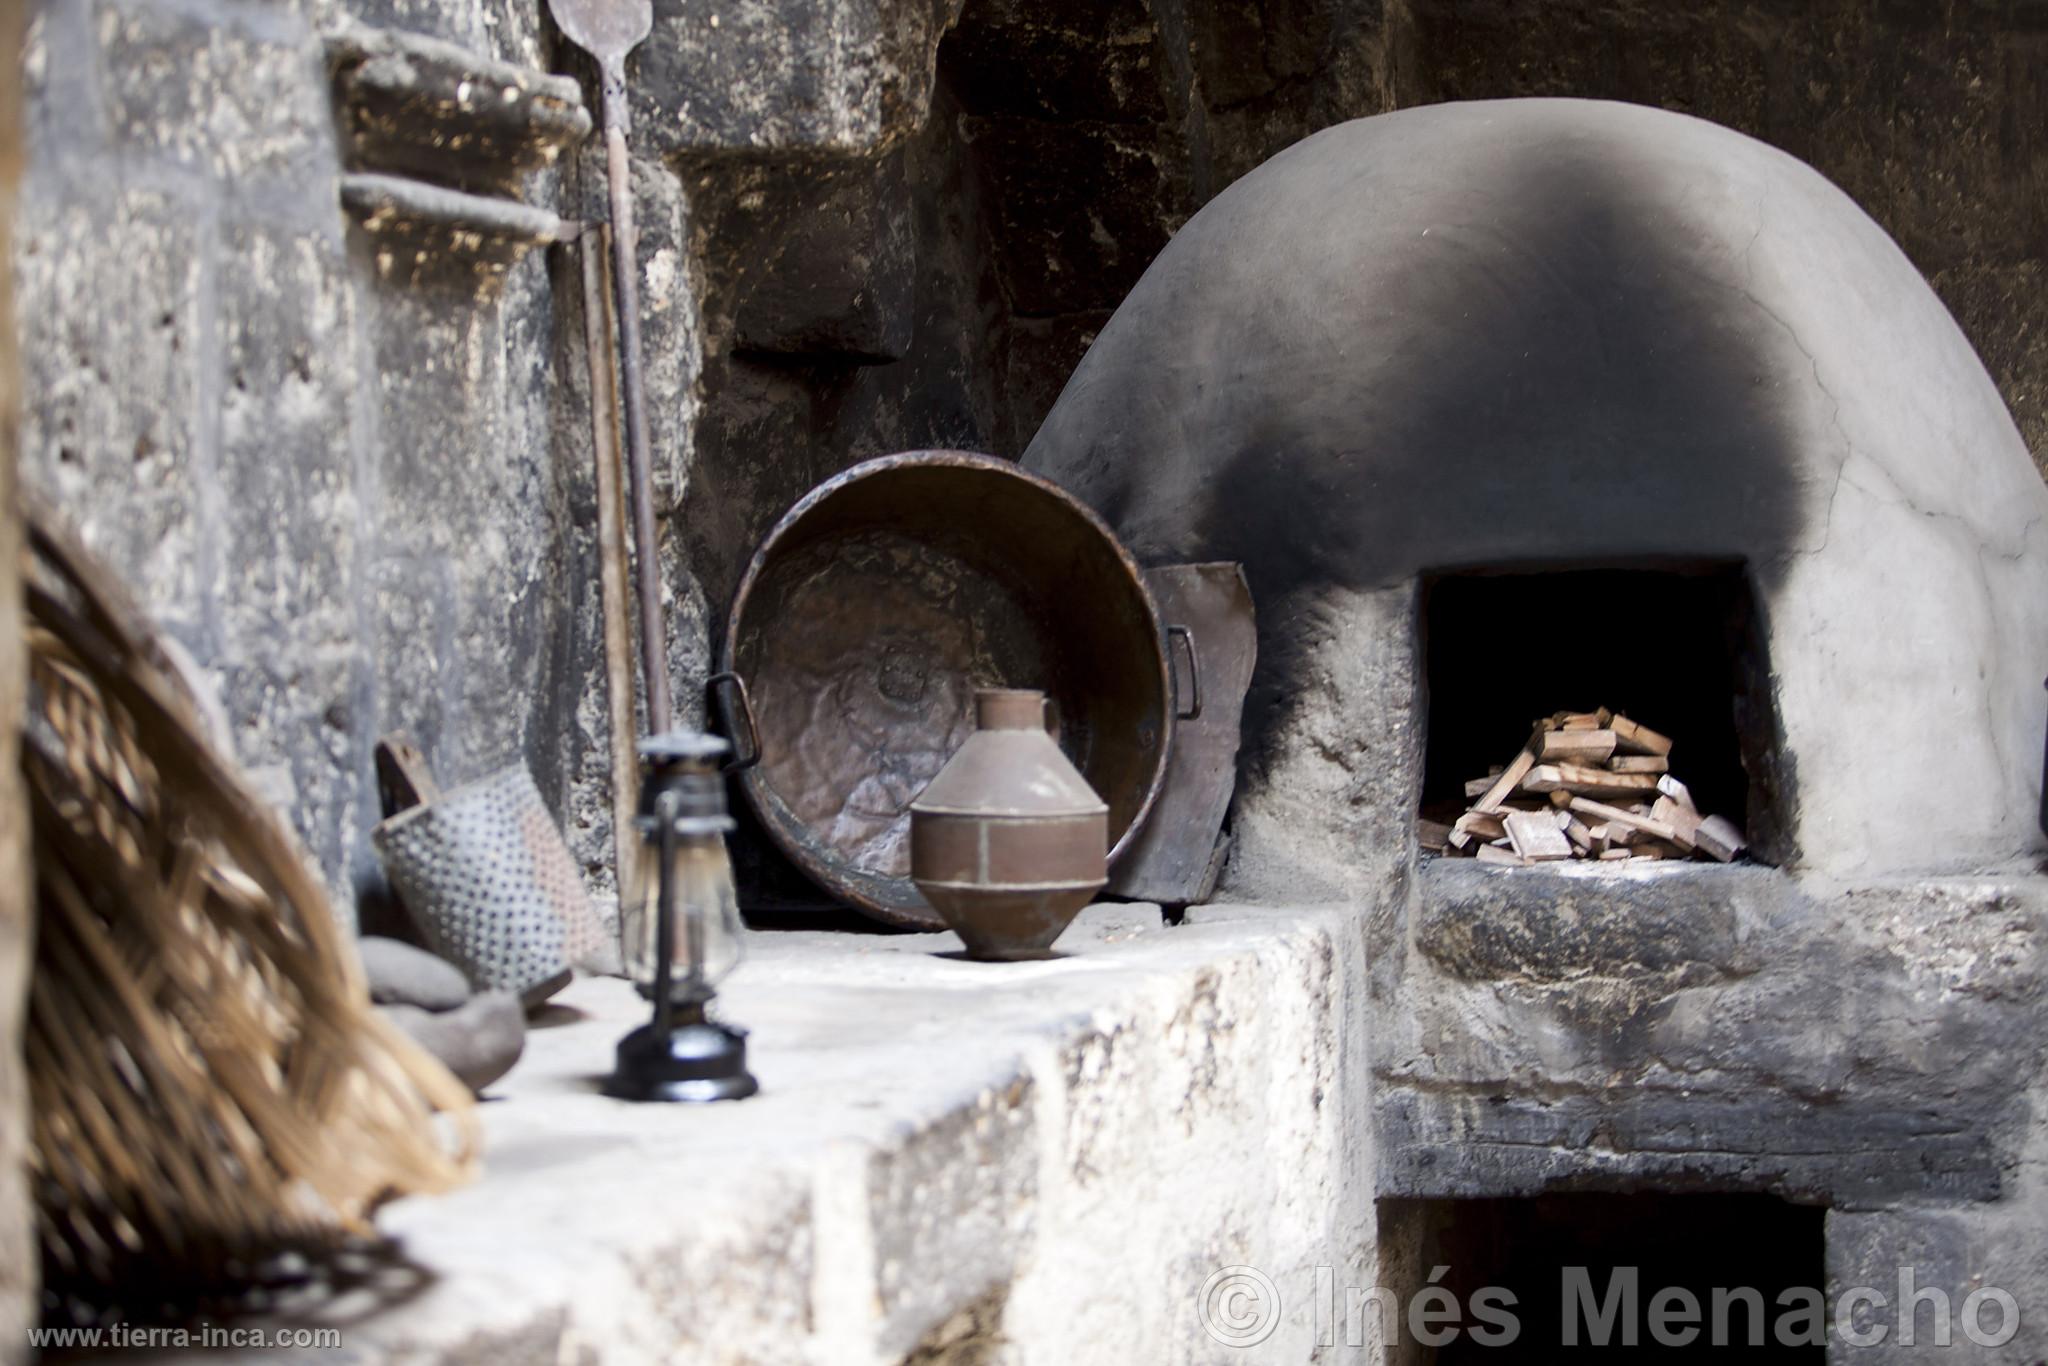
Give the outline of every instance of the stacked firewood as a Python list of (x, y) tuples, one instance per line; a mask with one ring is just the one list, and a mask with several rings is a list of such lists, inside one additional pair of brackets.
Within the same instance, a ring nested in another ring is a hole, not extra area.
[(1671, 739), (1605, 708), (1590, 713), (1557, 713), (1537, 724), (1529, 744), (1509, 764), (1465, 784), (1470, 807), (1450, 826), (1424, 818), (1417, 823), (1423, 849), (1507, 866), (1574, 859), (1616, 862), (1703, 857), (1728, 862), (1746, 847), (1743, 834), (1731, 820), (1719, 815), (1701, 815), (1685, 785), (1669, 773)]

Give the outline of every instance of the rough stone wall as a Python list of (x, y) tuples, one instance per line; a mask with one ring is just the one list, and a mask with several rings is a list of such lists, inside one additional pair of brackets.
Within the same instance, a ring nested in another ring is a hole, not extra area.
[[(991, 385), (984, 408), (961, 411), (982, 446), (1009, 455), (1022, 449), (1096, 331), (1171, 234), (1210, 197), (1284, 147), (1329, 124), (1421, 103), (1525, 95), (1612, 98), (1681, 110), (1745, 131), (1805, 159), (1845, 188), (1894, 235), (1955, 313), (2000, 385), (2038, 461), (2048, 459), (2048, 184), (2048, 156), (2035, 136), (2048, 96), (2048, 30), (2035, 7), (2014, 3), (1865, 6), (1842, 0), (1790, 9), (1749, 0), (1653, 6), (1597, 0), (1167, 0), (1112, 4), (969, 0), (935, 51), (933, 113), (922, 134), (958, 139), (943, 175), (911, 187), (969, 216), (954, 238), (968, 247), (982, 310), (978, 334), (931, 332), (915, 337), (897, 369), (917, 370), (937, 347), (980, 351)], [(813, 434), (857, 457), (891, 437), (912, 445), (950, 430), (908, 414), (895, 431), (850, 429), (823, 400), (806, 413)], [(706, 413), (715, 423), (724, 405), (758, 406), (758, 394), (707, 371)]]
[[(382, 884), (365, 834), (377, 817), (371, 752), (379, 733), (402, 728), (420, 742), (445, 785), (524, 761), (594, 862), (608, 846), (605, 795), (574, 784), (585, 756), (604, 754), (587, 420), (561, 376), (580, 376), (580, 317), (557, 312), (555, 269), (575, 297), (575, 258), (531, 251), (493, 281), (456, 273), (418, 279), (379, 268), (376, 249), (337, 201), (341, 168), (324, 32), (347, 18), (412, 27), (490, 58), (540, 65), (545, 51), (537, 6), (512, 0), (153, 4), (143, 0), (48, 0), (31, 26), (25, 60), (30, 159), (16, 253), (25, 357), (24, 477), (68, 512), (194, 658), (221, 701), (238, 755), (293, 820), (347, 912)], [(526, 187), (528, 202), (555, 207), (559, 176), (543, 172)]]
[[(22, 1017), (27, 991), (31, 925), (30, 878), (26, 867), (28, 812), (17, 763), (18, 734), (11, 720), (23, 706), (24, 671), (19, 590), (20, 523), (15, 482), (19, 396), (11, 279), (0, 271), (0, 718), (8, 718), (0, 727), (0, 1362), (28, 1361), (27, 1328), (35, 1321), (36, 1255), (26, 1177), (27, 1146), (26, 1089), (21, 1060)], [(21, 172), (21, 103), (17, 81), (0, 81), (0, 261), (10, 251), (16, 188)], [(12, 72), (21, 51), (27, 13), (22, 0), (0, 0), (0, 72)]]

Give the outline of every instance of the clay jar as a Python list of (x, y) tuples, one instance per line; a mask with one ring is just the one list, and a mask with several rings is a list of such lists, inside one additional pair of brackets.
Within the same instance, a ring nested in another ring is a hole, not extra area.
[(1044, 694), (1038, 691), (983, 689), (975, 694), (977, 729), (911, 805), (911, 874), (917, 888), (966, 944), (970, 958), (999, 961), (1047, 957), (1053, 941), (1106, 882), (1107, 806), (1046, 731)]

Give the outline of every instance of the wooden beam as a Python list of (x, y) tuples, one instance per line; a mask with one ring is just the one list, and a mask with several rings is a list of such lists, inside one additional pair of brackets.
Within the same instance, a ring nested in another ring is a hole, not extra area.
[(1485, 841), (1501, 837), (1505, 832), (1501, 814), (1473, 810), (1462, 815), (1453, 826), (1453, 833), (1468, 833)]
[(1542, 737), (1541, 759), (1546, 762), (1556, 761), (1595, 764), (1605, 763), (1613, 754), (1618, 742), (1616, 734), (1612, 729), (1589, 729), (1585, 730), (1555, 730), (1546, 732)]
[(1655, 839), (1672, 840), (1675, 832), (1667, 825), (1650, 818), (1585, 798), (1574, 798), (1570, 808), (1582, 816), (1588, 816), (1597, 821), (1604, 821), (1610, 826), (1610, 838), (1615, 827), (1620, 826)]
[(1656, 792), (1656, 776), (1643, 774), (1621, 774), (1570, 764), (1534, 766), (1522, 782), (1523, 791), (1547, 794), (1565, 788), (1576, 795), (1617, 798), (1650, 796)]
[(1564, 827), (1564, 834), (1578, 854), (1583, 857), (1593, 857), (1604, 848), (1604, 842), (1596, 844), (1591, 828), (1573, 816)]
[(1625, 752), (1632, 753), (1668, 756), (1672, 748), (1672, 741), (1661, 734), (1617, 714), (1611, 721), (1611, 728), (1615, 732), (1619, 748)]
[(1535, 765), (1537, 756), (1532, 748), (1525, 747), (1474, 805), (1473, 810), (1479, 812), (1495, 812)]

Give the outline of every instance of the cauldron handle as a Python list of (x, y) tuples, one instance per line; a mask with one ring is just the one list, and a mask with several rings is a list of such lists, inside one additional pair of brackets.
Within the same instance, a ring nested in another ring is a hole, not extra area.
[[(1181, 625), (1168, 625), (1165, 630), (1170, 642), (1176, 638), (1184, 645), (1187, 658), (1187, 673), (1190, 695), (1189, 709), (1177, 713), (1177, 720), (1191, 720), (1199, 718), (1203, 709), (1199, 662), (1194, 635), (1189, 627)], [(1177, 704), (1179, 693), (1177, 678), (1174, 693)], [(1171, 662), (1171, 653), (1169, 649), (1169, 665)]]
[(730, 684), (736, 692), (739, 700), (739, 714), (744, 723), (747, 745), (743, 756), (737, 751), (738, 735), (734, 735), (736, 758), (725, 768), (728, 773), (739, 772), (753, 767), (760, 762), (762, 755), (759, 730), (747, 688), (742, 677), (735, 672), (727, 671), (712, 675), (706, 682), (707, 692), (714, 694), (721, 685)]

